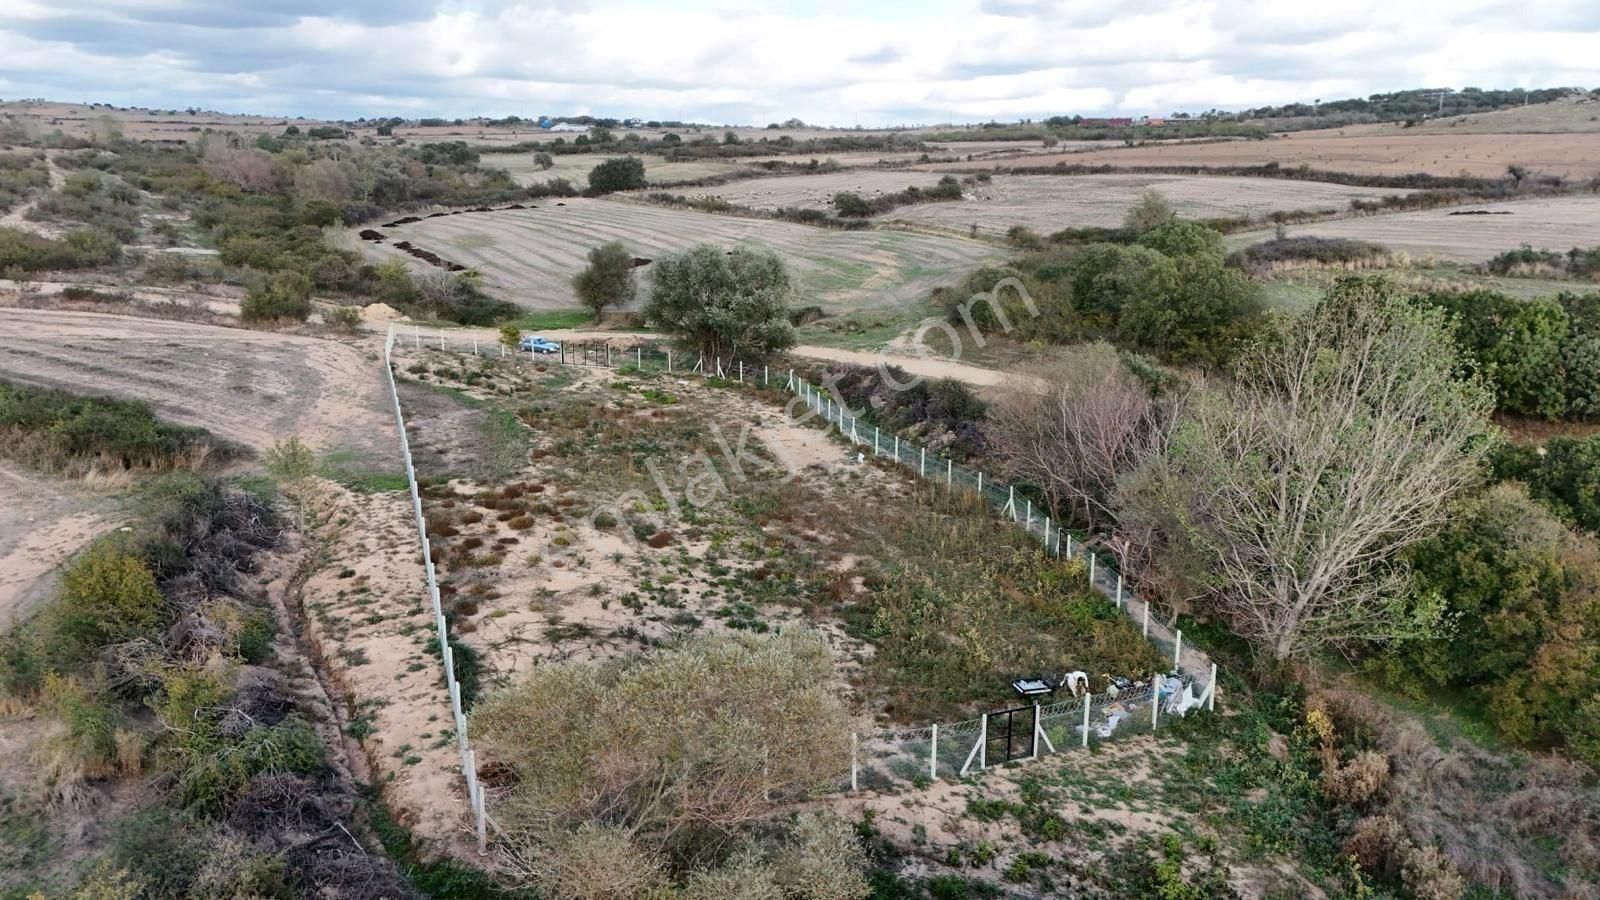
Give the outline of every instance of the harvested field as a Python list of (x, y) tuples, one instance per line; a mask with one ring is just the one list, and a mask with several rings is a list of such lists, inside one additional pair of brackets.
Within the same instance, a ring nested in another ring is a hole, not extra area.
[(8, 308), (0, 319), (0, 377), (85, 394), (101, 394), (150, 402), (159, 416), (175, 423), (206, 428), (216, 435), (260, 450), (289, 435), (298, 435), (314, 448), (354, 451), (374, 467), (395, 468), (397, 456), (380, 367), (372, 354), (346, 345), (305, 337), (189, 323), (89, 313)]
[(832, 197), (838, 192), (855, 192), (868, 199), (884, 194), (901, 191), (910, 186), (924, 188), (934, 186), (942, 176), (938, 173), (912, 170), (872, 169), (855, 169), (821, 174), (776, 176), (737, 182), (725, 185), (689, 190), (690, 196), (716, 196), (736, 205), (766, 210), (793, 207), (822, 209), (831, 208)]
[[(1600, 197), (1586, 196), (1520, 201), (1339, 220), (1289, 227), (1290, 235), (1350, 238), (1375, 242), (1416, 257), (1455, 262), (1483, 262), (1495, 254), (1527, 244), (1557, 250), (1600, 245)], [(1274, 233), (1260, 230), (1229, 237), (1230, 246), (1243, 246), (1270, 238)], [(1494, 215), (1451, 214), (1482, 209)]]
[(1322, 209), (1348, 210), (1351, 200), (1410, 193), (1404, 190), (1363, 188), (1325, 183), (1240, 177), (1117, 175), (1072, 176), (995, 176), (989, 184), (966, 185), (963, 201), (919, 204), (898, 208), (884, 215), (884, 219), (944, 227), (964, 232), (975, 224), (981, 232), (1002, 234), (1013, 225), (1024, 225), (1044, 234), (1071, 226), (1118, 226), (1143, 191), (1155, 189), (1167, 197), (1181, 217), (1198, 218), (1260, 215), (1277, 210)]
[[(1360, 134), (1358, 128), (1297, 132), (1259, 141), (1230, 141), (1107, 148), (1103, 150), (1029, 157), (1025, 165), (1197, 166), (1228, 167), (1276, 162), (1285, 167), (1306, 165), (1316, 169), (1361, 174), (1402, 175), (1422, 172), (1442, 176), (1468, 175), (1491, 178), (1503, 177), (1508, 164), (1517, 164), (1534, 171), (1585, 179), (1600, 171), (1600, 133), (1571, 134)], [(946, 169), (989, 169), (996, 163), (978, 161), (942, 166)]]
[[(931, 288), (956, 281), (974, 266), (1004, 256), (997, 248), (965, 240), (891, 231), (837, 231), (775, 221), (709, 214), (619, 201), (576, 199), (533, 203), (526, 209), (433, 218), (387, 230), (388, 234), (482, 271), (490, 292), (529, 309), (571, 308), (574, 304), (569, 278), (583, 267), (588, 250), (610, 240), (621, 240), (635, 255), (654, 258), (703, 242), (771, 247), (786, 261), (798, 287), (798, 305), (820, 305), (829, 313), (871, 308), (906, 308), (925, 301)], [(387, 245), (364, 245), (364, 252), (383, 258), (412, 259)]]
[[(511, 173), (517, 183), (525, 185), (544, 182), (553, 178), (565, 178), (581, 189), (587, 186), (588, 173), (596, 166), (609, 159), (619, 158), (621, 154), (576, 154), (551, 156), (555, 166), (546, 171), (533, 163), (533, 153), (489, 154), (481, 157), (480, 164), (485, 167), (502, 168)], [(747, 168), (735, 161), (703, 160), (668, 162), (658, 156), (639, 154), (638, 158), (644, 163), (646, 179), (652, 185), (664, 185), (746, 172)]]

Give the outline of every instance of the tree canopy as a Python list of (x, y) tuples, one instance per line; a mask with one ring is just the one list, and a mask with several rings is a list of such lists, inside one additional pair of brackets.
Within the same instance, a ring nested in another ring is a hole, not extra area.
[(792, 347), (796, 336), (788, 314), (793, 287), (783, 262), (770, 250), (739, 247), (726, 251), (712, 244), (702, 244), (654, 263), (651, 296), (644, 310), (646, 320), (672, 333), (686, 346), (708, 358), (722, 361), (763, 356)]

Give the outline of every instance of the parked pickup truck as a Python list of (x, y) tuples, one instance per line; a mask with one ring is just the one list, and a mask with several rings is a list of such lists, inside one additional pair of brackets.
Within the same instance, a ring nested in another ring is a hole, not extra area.
[(554, 354), (559, 352), (561, 348), (559, 344), (538, 336), (524, 336), (519, 345), (520, 350), (543, 354)]

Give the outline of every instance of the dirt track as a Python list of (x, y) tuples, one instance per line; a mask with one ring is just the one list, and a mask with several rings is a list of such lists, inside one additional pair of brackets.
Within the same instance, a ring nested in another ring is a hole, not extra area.
[(60, 563), (112, 526), (115, 517), (108, 499), (83, 489), (0, 465), (0, 630), (26, 617), (28, 610), (48, 593), (51, 575)]
[[(1003, 372), (947, 359), (935, 353), (925, 357), (914, 354), (907, 340), (898, 342), (885, 351), (855, 350), (805, 345), (794, 346), (788, 353), (797, 357), (871, 367), (883, 364), (897, 366), (912, 374), (930, 378), (951, 379), (981, 388), (1001, 384), (1007, 375)], [(662, 340), (660, 335), (648, 333), (575, 329), (548, 329), (537, 331), (538, 335), (557, 342), (608, 342), (618, 348), (630, 348), (639, 343), (654, 344)], [(493, 329), (448, 329), (443, 332), (452, 347), (465, 346), (476, 336), (484, 353), (496, 352), (499, 336)], [(438, 347), (439, 329), (431, 328), (415, 331), (410, 326), (396, 325), (403, 348), (410, 345), (416, 333), (425, 347)]]
[(167, 420), (199, 427), (258, 450), (294, 434), (315, 448), (359, 450), (365, 462), (376, 465), (395, 463), (394, 435), (376, 351), (305, 337), (189, 323), (89, 313), (9, 308), (0, 311), (0, 378), (85, 393), (146, 400)]

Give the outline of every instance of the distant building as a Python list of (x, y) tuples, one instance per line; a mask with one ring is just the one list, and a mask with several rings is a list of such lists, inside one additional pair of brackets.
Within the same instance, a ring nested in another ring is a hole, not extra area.
[(1113, 118), (1083, 118), (1079, 124), (1086, 127), (1132, 127), (1133, 121), (1131, 117), (1115, 117)]
[(1166, 124), (1166, 119), (1161, 117), (1147, 117), (1143, 120), (1142, 124), (1150, 126), (1162, 126)]
[(585, 133), (590, 130), (589, 126), (582, 125), (571, 123), (558, 123), (549, 126), (548, 130), (554, 132), (572, 132)]

